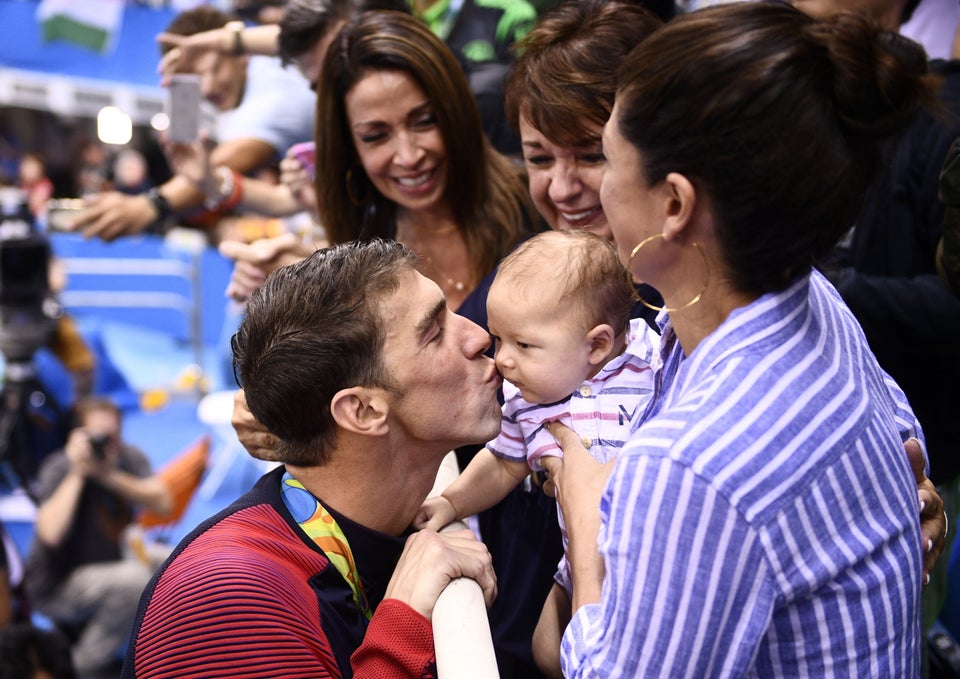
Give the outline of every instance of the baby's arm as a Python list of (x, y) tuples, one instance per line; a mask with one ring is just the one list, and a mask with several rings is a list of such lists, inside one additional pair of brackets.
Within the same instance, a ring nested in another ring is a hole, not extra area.
[(452, 521), (470, 516), (497, 504), (531, 472), (526, 462), (506, 459), (496, 455), (485, 447), (476, 455), (463, 472), (441, 495), (425, 501), (414, 520), (413, 527), (439, 530)]

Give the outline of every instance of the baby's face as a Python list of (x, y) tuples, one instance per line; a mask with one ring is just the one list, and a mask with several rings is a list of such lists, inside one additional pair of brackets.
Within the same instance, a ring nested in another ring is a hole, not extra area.
[(502, 376), (519, 388), (524, 399), (529, 402), (543, 404), (565, 399), (589, 377), (592, 367), (589, 362), (590, 342), (587, 336), (589, 329), (569, 302), (559, 303), (559, 292), (549, 289), (537, 290), (526, 280), (520, 293), (510, 279), (498, 277), (492, 286), (487, 299), (489, 329), (495, 343), (495, 362)]

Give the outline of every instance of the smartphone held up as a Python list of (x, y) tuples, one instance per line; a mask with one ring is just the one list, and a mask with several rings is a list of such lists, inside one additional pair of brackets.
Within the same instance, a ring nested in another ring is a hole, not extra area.
[(177, 74), (173, 75), (169, 85), (168, 114), (170, 123), (167, 134), (169, 140), (176, 143), (194, 143), (199, 137), (201, 118), (201, 95), (200, 76), (192, 74)]

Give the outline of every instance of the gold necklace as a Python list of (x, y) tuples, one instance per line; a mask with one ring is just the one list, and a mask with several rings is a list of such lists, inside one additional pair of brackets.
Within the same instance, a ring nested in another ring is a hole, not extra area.
[[(455, 293), (463, 293), (468, 287), (467, 281), (450, 275), (439, 265), (438, 259), (432, 255), (437, 246), (433, 243), (428, 247), (427, 242), (431, 239), (435, 240), (459, 235), (459, 229), (456, 225), (422, 234), (416, 232), (409, 220), (398, 216), (397, 223), (397, 240), (416, 252), (424, 266), (424, 273), (440, 285), (444, 292)], [(404, 238), (404, 232), (410, 235)], [(429, 234), (429, 239), (423, 236)]]
[(440, 280), (437, 281), (445, 291), (463, 292), (467, 287), (464, 281), (451, 277), (445, 272), (441, 270), (430, 256), (427, 255), (420, 258), (428, 268), (432, 270)]

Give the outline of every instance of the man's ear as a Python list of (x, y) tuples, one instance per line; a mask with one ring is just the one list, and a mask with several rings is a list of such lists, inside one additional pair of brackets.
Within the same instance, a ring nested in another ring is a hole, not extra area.
[(347, 431), (368, 436), (380, 436), (386, 434), (388, 430), (387, 418), (388, 408), (388, 402), (381, 388), (363, 387), (351, 387), (340, 391), (335, 394), (330, 405), (332, 417), (339, 427)]
[(690, 180), (682, 174), (671, 171), (664, 180), (667, 193), (667, 203), (663, 235), (665, 239), (669, 241), (685, 232), (687, 228), (692, 222), (697, 205), (698, 195), (696, 188)]
[(590, 345), (588, 361), (592, 365), (600, 365), (606, 363), (609, 358), (609, 354), (613, 347), (616, 335), (611, 325), (603, 323), (596, 326), (589, 330), (587, 334), (587, 340)]

